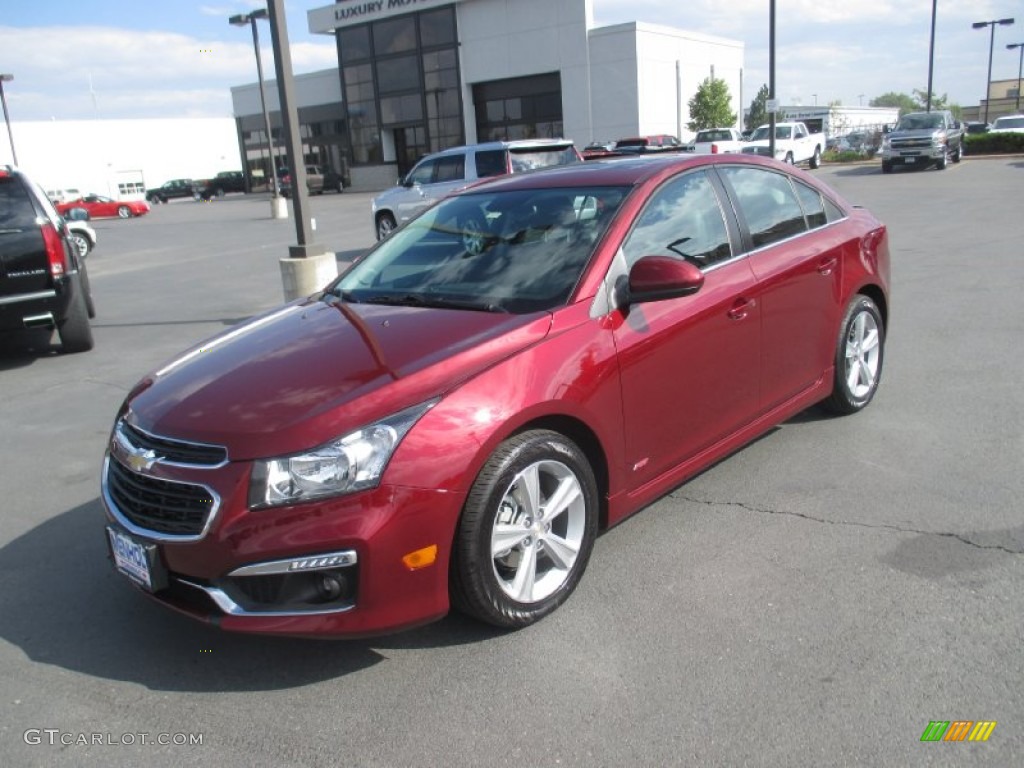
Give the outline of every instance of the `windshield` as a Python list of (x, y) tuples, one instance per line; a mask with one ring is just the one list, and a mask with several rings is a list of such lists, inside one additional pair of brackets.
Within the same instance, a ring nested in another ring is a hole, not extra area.
[(477, 192), (447, 198), (395, 232), (346, 272), (328, 291), (346, 301), (523, 313), (547, 310), (564, 305), (581, 276), (597, 243), (629, 189), (616, 187)]
[(921, 114), (912, 114), (906, 115), (900, 119), (896, 130), (923, 130), (940, 128), (944, 126), (944, 120), (942, 114), (930, 113), (925, 113)]
[[(769, 126), (762, 126), (755, 130), (751, 137), (751, 141), (758, 141), (767, 140), (770, 135), (770, 130)], [(789, 139), (791, 136), (791, 126), (777, 126), (775, 132), (775, 139)]]

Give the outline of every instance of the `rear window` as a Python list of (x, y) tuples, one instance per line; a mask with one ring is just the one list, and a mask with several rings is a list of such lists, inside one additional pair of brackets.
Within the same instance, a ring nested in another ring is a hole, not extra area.
[(527, 150), (510, 150), (511, 167), (514, 172), (520, 172), (542, 168), (569, 164), (579, 161), (579, 157), (572, 146), (560, 149), (544, 150), (531, 149)]
[(25, 187), (16, 178), (9, 176), (0, 176), (0, 230), (22, 230), (34, 227), (37, 214)]

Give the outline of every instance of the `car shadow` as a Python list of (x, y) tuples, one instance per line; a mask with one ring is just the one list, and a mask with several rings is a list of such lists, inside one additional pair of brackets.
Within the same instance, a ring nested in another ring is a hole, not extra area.
[(102, 508), (98, 498), (44, 521), (0, 548), (4, 587), (0, 594), (0, 636), (33, 661), (100, 678), (138, 683), (152, 690), (196, 692), (242, 692), (286, 689), (350, 675), (386, 660), (375, 648), (422, 649), (476, 643), (503, 633), (456, 615), (434, 624), (389, 637), (357, 640), (314, 640), (230, 634), (178, 614), (144, 597), (112, 568), (108, 560)]
[(835, 172), (835, 175), (845, 177), (855, 177), (869, 175), (882, 174), (881, 166), (874, 164), (859, 164), (853, 167), (843, 168)]
[(28, 330), (10, 332), (0, 335), (0, 371), (16, 369), (30, 365), (40, 358), (60, 354), (61, 346), (54, 332), (49, 329), (32, 329)]

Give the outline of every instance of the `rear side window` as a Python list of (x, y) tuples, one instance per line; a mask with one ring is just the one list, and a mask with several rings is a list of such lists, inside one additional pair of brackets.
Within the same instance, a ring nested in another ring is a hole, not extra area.
[(23, 230), (35, 226), (37, 214), (25, 187), (11, 176), (0, 176), (0, 231), (7, 230)]
[(475, 152), (476, 174), (478, 178), (485, 178), (493, 176), (504, 175), (507, 171), (505, 156), (504, 150), (485, 150)]
[(763, 247), (806, 231), (803, 211), (786, 176), (772, 171), (755, 168), (727, 167), (721, 171), (734, 191), (737, 204), (747, 223), (754, 248)]
[(823, 205), (821, 196), (817, 191), (795, 179), (793, 185), (806, 217), (809, 228), (814, 229), (825, 225), (828, 221)]
[(443, 157), (438, 160), (436, 167), (435, 182), (443, 182), (457, 180), (462, 180), (465, 178), (464, 169), (464, 157), (461, 153)]

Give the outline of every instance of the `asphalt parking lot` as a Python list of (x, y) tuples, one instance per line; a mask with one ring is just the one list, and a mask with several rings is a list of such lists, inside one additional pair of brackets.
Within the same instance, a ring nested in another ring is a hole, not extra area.
[[(267, 199), (233, 196), (208, 203), (172, 202), (139, 219), (96, 221), (100, 242), (88, 262), (98, 312), (93, 352), (62, 357), (43, 333), (0, 346), (0, 451), (6, 500), (0, 522), (0, 753), (6, 765), (435, 766), (872, 766), (1024, 764), (1024, 394), (1024, 358), (1015, 348), (1023, 323), (1020, 207), (1024, 157), (968, 160), (946, 169), (881, 174), (878, 164), (827, 167), (815, 172), (853, 202), (867, 206), (889, 225), (893, 260), (892, 319), (881, 389), (873, 404), (858, 416), (835, 419), (812, 410), (793, 419), (600, 537), (580, 588), (565, 606), (533, 628), (503, 635), (456, 616), (422, 629), (386, 638), (340, 642), (231, 637), (168, 612), (137, 595), (107, 564), (99, 491), (99, 467), (112, 418), (125, 393), (141, 376), (186, 347), (282, 300), (278, 261), (295, 241), (294, 221), (271, 221)], [(314, 197), (317, 238), (344, 263), (373, 243), (368, 194)], [(921, 743), (922, 732), (933, 721), (997, 721), (986, 743)]]

